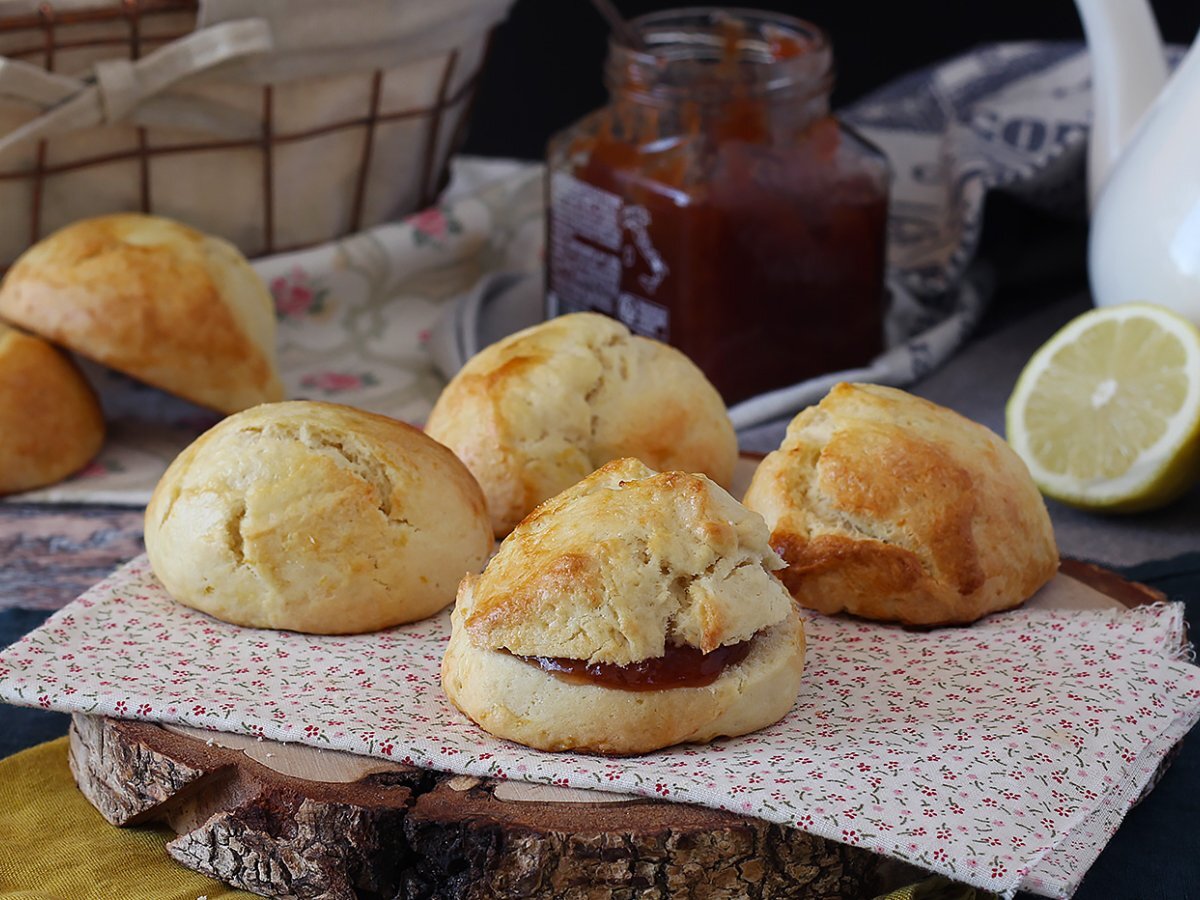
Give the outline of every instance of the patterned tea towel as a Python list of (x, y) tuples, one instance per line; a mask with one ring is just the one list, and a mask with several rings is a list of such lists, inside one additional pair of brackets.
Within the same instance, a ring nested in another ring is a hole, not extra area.
[[(991, 287), (987, 270), (972, 265), (982, 229), (985, 195), (999, 189), (1056, 214), (1082, 217), (1085, 210), (1083, 158), (1090, 112), (1090, 61), (1078, 43), (1025, 43), (991, 45), (896, 81), (841, 112), (839, 117), (887, 153), (892, 170), (888, 240), (888, 289), (887, 350), (868, 367), (826, 375), (740, 402), (729, 411), (736, 427), (742, 430), (792, 414), (821, 397), (838, 380), (860, 380), (901, 386), (913, 383), (946, 360), (968, 337), (984, 311)], [(528, 325), (541, 315), (541, 279), (514, 287), (508, 279), (499, 279), (455, 308), (459, 355), (439, 360), (439, 367), (449, 375), (472, 353), (514, 329), (505, 320)], [(503, 317), (492, 312), (491, 305), (503, 307)]]
[(439, 684), (439, 665), (449, 633), (449, 614), (372, 635), (327, 637), (239, 628), (174, 603), (156, 580), (143, 557), (124, 567), (0, 655), (0, 699), (21, 705), (189, 725), (377, 756), (439, 770), (614, 791), (707, 805), (786, 824), (840, 842), (856, 844), (1007, 896), (1023, 887), (1048, 896), (1068, 897), (1168, 753), (1200, 716), (1200, 670), (1184, 661), (1182, 604), (1104, 610), (1071, 608), (1092, 589), (1061, 575), (1023, 610), (993, 616), (971, 627), (917, 632), (813, 614), (805, 623), (809, 645), (800, 696), (785, 719), (752, 735), (621, 759), (535, 751), (489, 736), (450, 706)]
[[(944, 361), (964, 342), (983, 312), (988, 294), (986, 273), (971, 266), (980, 235), (984, 200), (990, 190), (1003, 190), (1059, 211), (1083, 212), (1083, 151), (1090, 106), (1088, 55), (1076, 44), (1013, 43), (990, 46), (899, 80), (843, 112), (842, 117), (888, 154), (893, 170), (889, 232), (889, 349), (868, 368), (822, 377), (742, 402), (730, 411), (739, 429), (775, 420), (817, 400), (836, 380), (854, 379), (908, 385)], [(438, 207), (320, 248), (258, 260), (254, 265), (269, 285), (276, 301), (282, 376), (289, 397), (335, 400), (417, 422), (425, 418), (447, 376), (478, 348), (541, 317), (542, 169), (531, 165), (460, 158), (449, 191)], [(143, 504), (169, 460), (216, 418), (212, 414), (92, 366), (87, 369), (100, 389), (111, 425), (109, 441), (95, 463), (69, 482), (16, 498), (31, 501)]]

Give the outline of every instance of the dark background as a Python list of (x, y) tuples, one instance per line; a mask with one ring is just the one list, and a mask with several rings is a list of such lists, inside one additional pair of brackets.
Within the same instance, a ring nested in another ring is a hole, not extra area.
[[(548, 137), (607, 102), (601, 74), (607, 48), (608, 27), (589, 0), (516, 0), (507, 20), (497, 28), (481, 78), (463, 152), (477, 155), (542, 159)], [(1073, 0), (967, 0), (907, 0), (901, 3), (870, 0), (765, 0), (736, 4), (780, 11), (806, 19), (826, 30), (833, 44), (837, 77), (832, 100), (835, 111), (898, 76), (992, 42), (1026, 40), (1084, 41), (1082, 27)], [(978, 257), (995, 274), (994, 294), (976, 335), (982, 337), (1053, 301), (1087, 290), (1086, 261), (1087, 225), (1081, 195), (1078, 214), (1069, 220), (1054, 219), (1000, 192), (988, 197)], [(1189, 45), (1200, 26), (1200, 0), (1150, 0), (1165, 41)], [(668, 0), (613, 0), (624, 18), (687, 4)]]
[[(480, 86), (465, 149), (467, 153), (540, 159), (548, 137), (606, 101), (601, 76), (608, 28), (588, 0), (517, 0), (507, 21), (498, 28)], [(781, 11), (804, 18), (824, 28), (831, 35), (839, 75), (833, 98), (835, 110), (898, 75), (957, 54), (981, 43), (1014, 40), (1082, 40), (1082, 29), (1072, 0), (1019, 0), (975, 2), (956, 0), (908, 0), (899, 3), (870, 0), (795, 0), (785, 3), (764, 1), (733, 4)], [(1152, 3), (1166, 41), (1189, 44), (1200, 26), (1200, 3), (1195, 0), (1158, 0)], [(688, 5), (684, 2), (651, 2), (647, 0), (614, 0), (625, 18), (653, 11)]]

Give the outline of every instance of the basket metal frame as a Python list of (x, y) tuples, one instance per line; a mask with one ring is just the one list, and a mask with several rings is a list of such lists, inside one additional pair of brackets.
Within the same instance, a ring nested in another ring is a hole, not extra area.
[[(152, 158), (172, 154), (260, 148), (263, 191), (263, 252), (269, 254), (302, 248), (276, 245), (274, 203), (276, 184), (273, 166), (274, 149), (279, 145), (305, 141), (349, 129), (363, 129), (362, 148), (346, 234), (363, 228), (363, 210), (377, 127), (384, 123), (427, 117), (429, 121), (421, 153), (419, 209), (433, 203), (448, 173), (435, 170), (437, 150), (446, 112), (460, 104), (466, 104), (450, 142), (450, 156), (461, 144), (479, 79), (489, 54), (492, 36), (489, 32), (478, 67), (452, 92), (451, 86), (461, 59), (458, 49), (448, 52), (433, 105), (382, 113), (380, 107), (384, 70), (372, 71), (368, 113), (301, 131), (283, 132), (274, 129), (274, 89), (269, 83), (261, 88), (261, 133), (253, 139), (215, 140), (152, 146), (145, 127), (137, 127), (137, 147), (126, 151), (104, 153), (57, 165), (46, 164), (47, 140), (38, 142), (32, 167), (0, 170), (0, 182), (29, 181), (32, 193), (28, 238), (31, 245), (42, 238), (42, 198), (46, 179), (57, 174), (133, 159), (138, 160), (140, 173), (140, 212), (153, 213), (150, 168)], [(198, 0), (118, 0), (114, 3), (74, 9), (56, 9), (51, 1), (39, 4), (36, 14), (0, 18), (0, 34), (27, 32), (37, 38), (5, 55), (23, 59), (54, 72), (57, 54), (64, 49), (127, 46), (129, 60), (138, 60), (146, 48), (142, 25), (148, 17), (197, 12)], [(82, 40), (69, 36), (70, 26), (125, 21), (128, 30), (124, 38), (105, 37)], [(186, 36), (187, 32), (153, 35), (155, 46)]]

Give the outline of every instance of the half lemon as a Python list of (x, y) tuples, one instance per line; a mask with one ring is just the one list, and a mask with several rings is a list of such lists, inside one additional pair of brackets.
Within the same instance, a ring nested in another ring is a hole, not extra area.
[(1200, 477), (1200, 329), (1179, 315), (1152, 304), (1133, 303), (1095, 309), (1073, 319), (1036, 351), (1021, 373), (1006, 408), (1007, 440), (1027, 465), (1037, 486), (1048, 496), (1077, 507), (1116, 512), (1134, 512), (1164, 505), (1187, 491)]

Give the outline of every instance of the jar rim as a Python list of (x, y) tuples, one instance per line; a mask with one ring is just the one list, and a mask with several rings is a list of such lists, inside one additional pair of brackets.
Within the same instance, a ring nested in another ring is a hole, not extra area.
[[(825, 30), (809, 21), (783, 13), (748, 8), (695, 6), (656, 11), (629, 20), (630, 29), (640, 37), (642, 46), (632, 46), (615, 33), (610, 36), (606, 74), (610, 89), (633, 84), (643, 93), (653, 93), (675, 98), (692, 92), (694, 85), (671, 82), (664, 76), (673, 63), (690, 62), (717, 63), (728, 60), (731, 51), (737, 64), (737, 78), (728, 80), (723, 87), (751, 94), (778, 93), (794, 87), (812, 95), (827, 94), (832, 90), (833, 66), (831, 43)], [(719, 82), (711, 79), (705, 86), (708, 93), (721, 93)], [(780, 43), (791, 52), (779, 53)]]

